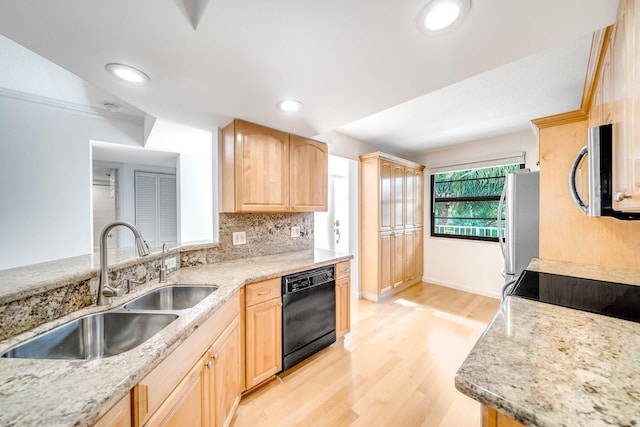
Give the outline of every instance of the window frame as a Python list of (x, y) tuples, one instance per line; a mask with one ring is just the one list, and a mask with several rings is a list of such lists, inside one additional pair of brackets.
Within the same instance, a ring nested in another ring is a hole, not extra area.
[[(436, 218), (435, 213), (435, 205), (437, 201), (435, 195), (435, 175), (441, 173), (445, 173), (445, 171), (430, 173), (430, 227), (430, 236), (433, 237), (468, 240), (495, 242), (499, 242), (499, 237), (475, 236), (456, 234), (435, 233), (435, 222)], [(494, 195), (490, 196), (453, 197), (445, 199), (454, 202), (481, 201), (499, 201), (501, 197), (500, 195)], [(495, 165), (477, 168), (473, 169), (484, 169), (509, 166), (511, 164), (504, 164), (502, 165)], [(511, 163), (519, 166), (517, 170), (521, 170), (525, 168), (525, 163)], [(498, 177), (494, 177), (490, 178), (478, 178), (468, 179), (471, 180), (494, 179)], [(459, 219), (468, 219), (472, 220), (477, 219), (492, 219), (490, 218), (466, 218), (460, 217)]]

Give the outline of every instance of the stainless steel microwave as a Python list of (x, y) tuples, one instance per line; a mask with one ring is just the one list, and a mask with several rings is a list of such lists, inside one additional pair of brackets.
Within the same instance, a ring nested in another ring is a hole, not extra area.
[[(571, 196), (579, 208), (587, 215), (593, 217), (608, 216), (623, 220), (640, 220), (640, 212), (625, 212), (613, 209), (613, 200), (617, 197), (624, 197), (624, 195), (616, 195), (613, 190), (612, 172), (613, 158), (613, 124), (589, 128), (588, 144), (579, 151), (572, 165), (569, 176), (569, 184)], [(578, 192), (576, 182), (578, 170), (585, 156), (587, 156), (588, 178), (588, 200), (585, 204), (583, 196)]]

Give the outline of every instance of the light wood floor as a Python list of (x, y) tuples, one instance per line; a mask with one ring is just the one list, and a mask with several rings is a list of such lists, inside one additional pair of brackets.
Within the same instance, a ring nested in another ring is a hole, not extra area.
[(384, 303), (376, 304), (361, 300), (352, 300), (352, 331), (344, 338), (242, 399), (231, 427), (286, 426), (368, 427), (377, 426), (479, 427), (480, 423), (480, 405), (456, 390), (454, 384), (454, 375), (475, 342), (491, 319), (499, 304), (497, 300), (430, 284), (422, 283), (405, 290)]

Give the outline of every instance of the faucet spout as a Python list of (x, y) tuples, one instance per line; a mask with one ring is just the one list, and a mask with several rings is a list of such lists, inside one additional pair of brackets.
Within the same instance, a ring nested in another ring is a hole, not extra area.
[(107, 238), (110, 231), (117, 226), (124, 226), (130, 229), (134, 234), (138, 256), (145, 256), (150, 254), (149, 247), (139, 230), (132, 223), (125, 221), (116, 221), (106, 225), (103, 229), (100, 236), (100, 279), (98, 291), (97, 305), (104, 305), (111, 304), (112, 300), (112, 296), (121, 296), (123, 292), (119, 292), (109, 285), (107, 253)]

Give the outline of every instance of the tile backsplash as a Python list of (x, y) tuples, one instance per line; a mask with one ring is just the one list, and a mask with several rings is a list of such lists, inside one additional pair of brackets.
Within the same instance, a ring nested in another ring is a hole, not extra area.
[[(219, 243), (200, 249), (181, 251), (177, 261), (178, 268), (286, 252), (309, 250), (314, 248), (314, 213), (281, 213), (219, 214)], [(9, 338), (78, 310), (95, 304), (98, 280), (94, 272), (94, 277), (76, 281), (39, 294), (11, 301), (0, 306), (0, 341)], [(142, 259), (134, 264), (120, 268), (110, 269), (109, 276), (111, 285), (115, 287), (126, 287), (126, 279), (133, 279), (144, 282), (157, 279), (160, 265), (159, 257), (150, 260)], [(233, 232), (246, 232), (246, 244), (233, 245)], [(300, 237), (291, 237), (291, 227), (300, 227)]]
[[(265, 255), (313, 249), (314, 245), (314, 215), (312, 211), (307, 213), (219, 213), (219, 245), (205, 250), (190, 251), (181, 253), (181, 267), (191, 266)], [(233, 245), (233, 232), (246, 232), (246, 244)], [(291, 227), (300, 227), (300, 237), (291, 237)]]

